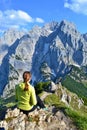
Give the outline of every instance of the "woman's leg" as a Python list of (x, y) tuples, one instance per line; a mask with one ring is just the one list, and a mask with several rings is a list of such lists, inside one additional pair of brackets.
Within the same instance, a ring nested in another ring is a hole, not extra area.
[(22, 112), (28, 116), (29, 113), (33, 111), (37, 108), (37, 105), (35, 105), (35, 107), (34, 105), (32, 109), (27, 111), (28, 110), (24, 110), (20, 109), (20, 112)]
[(39, 106), (41, 108), (45, 108), (45, 106), (43, 102), (37, 94), (36, 98), (37, 96), (37, 106)]
[(24, 112), (22, 113), (28, 115), (29, 111), (24, 110), (20, 109), (20, 112)]

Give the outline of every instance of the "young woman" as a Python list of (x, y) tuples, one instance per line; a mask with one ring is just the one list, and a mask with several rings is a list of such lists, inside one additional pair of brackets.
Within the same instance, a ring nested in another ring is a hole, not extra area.
[(17, 85), (16, 86), (15, 93), (15, 97), (17, 101), (17, 106), (20, 110), (21, 111), (25, 114), (28, 115), (28, 113), (36, 109), (38, 105), (40, 108), (45, 108), (44, 104), (43, 103), (39, 97), (40, 96), (36, 96), (34, 87), (29, 83), (31, 79), (31, 73), (29, 71), (25, 71), (23, 74), (23, 82)]

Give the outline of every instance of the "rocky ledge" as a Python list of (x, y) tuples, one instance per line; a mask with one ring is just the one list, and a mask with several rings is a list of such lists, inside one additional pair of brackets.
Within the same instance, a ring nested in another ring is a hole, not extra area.
[(64, 111), (59, 110), (53, 106), (49, 107), (48, 110), (38, 109), (36, 109), (36, 110), (32, 112), (27, 116), (21, 112), (20, 111), (19, 109), (15, 108), (12, 110), (13, 109), (8, 109), (6, 112), (5, 117), (4, 119), (0, 121), (0, 129), (5, 130), (31, 130), (29, 129), (34, 130), (77, 130), (77, 129), (74, 125), (73, 121), (62, 112)]

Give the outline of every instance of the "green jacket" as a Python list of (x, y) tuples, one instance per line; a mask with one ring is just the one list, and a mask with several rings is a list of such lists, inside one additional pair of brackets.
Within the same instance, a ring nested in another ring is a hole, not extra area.
[(35, 92), (34, 87), (29, 84), (29, 90), (28, 91), (24, 91), (25, 83), (21, 83), (17, 85), (16, 84), (15, 93), (15, 97), (18, 102), (17, 103), (18, 108), (24, 110), (28, 110), (32, 109), (33, 106), (37, 104), (36, 96)]

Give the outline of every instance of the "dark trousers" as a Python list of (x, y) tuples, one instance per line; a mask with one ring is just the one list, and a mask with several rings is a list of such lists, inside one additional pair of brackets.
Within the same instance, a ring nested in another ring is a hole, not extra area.
[(22, 112), (27, 115), (29, 115), (27, 114), (33, 111), (39, 106), (41, 108), (45, 108), (45, 106), (43, 102), (38, 95), (36, 96), (37, 100), (37, 104), (33, 106), (34, 107), (30, 110), (26, 111), (27, 110), (21, 110), (20, 108), (20, 112)]

